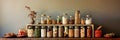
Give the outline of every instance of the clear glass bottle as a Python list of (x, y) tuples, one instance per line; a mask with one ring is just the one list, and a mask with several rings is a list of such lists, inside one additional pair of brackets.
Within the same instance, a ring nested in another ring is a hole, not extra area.
[(73, 16), (70, 16), (69, 23), (70, 24), (74, 24), (74, 20)]
[(35, 37), (40, 37), (41, 31), (40, 26), (35, 26), (35, 30), (34, 34), (35, 32)]
[(41, 24), (46, 24), (47, 23), (47, 19), (45, 14), (41, 14)]
[(28, 38), (29, 37), (34, 37), (34, 30), (33, 26), (28, 26), (27, 31)]
[(57, 16), (57, 24), (61, 24), (62, 22), (61, 23), (62, 19), (61, 16)]
[(74, 29), (74, 37), (77, 37), (78, 38), (80, 33), (79, 28), (79, 26), (75, 26)]
[(68, 24), (68, 17), (67, 13), (64, 13), (62, 17), (62, 24)]
[(52, 21), (51, 16), (47, 16), (47, 24), (52, 24)]
[(41, 26), (41, 37), (43, 37), (43, 38), (47, 36), (46, 26)]
[(53, 26), (53, 37), (57, 37), (58, 33), (58, 26)]
[(86, 15), (86, 20), (85, 21), (86, 25), (90, 25), (92, 22), (92, 18), (88, 15)]
[(52, 32), (53, 34), (52, 30), (52, 26), (47, 26), (47, 37), (50, 38), (52, 37)]

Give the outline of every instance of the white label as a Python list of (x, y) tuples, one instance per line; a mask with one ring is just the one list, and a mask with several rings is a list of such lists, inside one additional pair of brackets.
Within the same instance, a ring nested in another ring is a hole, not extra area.
[(46, 29), (41, 29), (41, 37), (46, 37)]

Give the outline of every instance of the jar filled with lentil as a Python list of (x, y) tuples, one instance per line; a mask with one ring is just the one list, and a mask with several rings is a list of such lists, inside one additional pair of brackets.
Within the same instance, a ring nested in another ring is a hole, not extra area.
[(74, 26), (69, 26), (69, 32), (68, 36), (70, 37), (74, 37)]

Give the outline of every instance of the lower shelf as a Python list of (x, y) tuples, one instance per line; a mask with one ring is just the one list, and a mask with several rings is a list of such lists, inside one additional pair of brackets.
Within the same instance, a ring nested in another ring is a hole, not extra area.
[(120, 38), (0, 38), (0, 40), (120, 40)]

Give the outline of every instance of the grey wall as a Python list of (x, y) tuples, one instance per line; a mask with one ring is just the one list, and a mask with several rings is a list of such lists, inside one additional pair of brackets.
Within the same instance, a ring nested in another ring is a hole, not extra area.
[(3, 36), (4, 33), (9, 32), (13, 32), (17, 33), (18, 29), (24, 27), (28, 22), (29, 24), (29, 17), (28, 19), (27, 15), (29, 12), (23, 7), (26, 5), (30, 6), (33, 10), (35, 10), (38, 14), (43, 13), (50, 15), (55, 18), (58, 15), (62, 15), (62, 13), (67, 12), (65, 13), (69, 13), (69, 15), (73, 15), (75, 10), (79, 9), (80, 11), (81, 9), (81, 13), (83, 17), (85, 14), (89, 14), (92, 15), (93, 19), (93, 23), (96, 25), (103, 25), (103, 29), (104, 31), (102, 32), (106, 33), (111, 32), (115, 32), (119, 37), (120, 31), (119, 33), (120, 28), (119, 30), (120, 26), (119, 27), (120, 23), (120, 0), (0, 0), (0, 12), (1, 10), (0, 14), (1, 18), (0, 18), (2, 22), (1, 23), (2, 25), (0, 27), (0, 36)]

